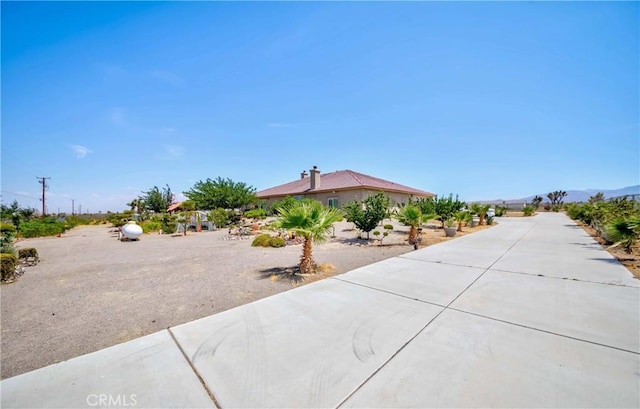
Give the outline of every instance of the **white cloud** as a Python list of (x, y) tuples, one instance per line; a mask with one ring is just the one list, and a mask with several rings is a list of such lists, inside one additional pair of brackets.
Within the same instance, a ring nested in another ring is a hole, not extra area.
[(181, 86), (185, 85), (185, 80), (181, 77), (169, 71), (164, 71), (156, 70), (150, 73), (151, 77), (155, 79), (169, 84), (175, 86)]
[(77, 158), (80, 159), (84, 158), (87, 154), (92, 152), (90, 149), (84, 146), (80, 145), (69, 145), (70, 149), (74, 152)]

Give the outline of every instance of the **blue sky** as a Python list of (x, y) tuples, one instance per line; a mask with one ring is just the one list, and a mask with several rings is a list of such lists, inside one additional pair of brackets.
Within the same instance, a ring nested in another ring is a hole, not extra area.
[(499, 2), (393, 2), (241, 2), (71, 2), (17, 3), (2, 1), (2, 199), (5, 204), (17, 199), (24, 206), (40, 208), (38, 176), (48, 176), (47, 211), (71, 211), (71, 199), (85, 211), (124, 210), (126, 203), (149, 188), (168, 184), (175, 193), (188, 190), (198, 181), (219, 176), (247, 183), (260, 190), (293, 180), (316, 164), (322, 172), (350, 169), (439, 194), (458, 193), (463, 200), (512, 199), (559, 189), (613, 189), (640, 183), (639, 79), (640, 67), (640, 8), (637, 2), (569, 3)]

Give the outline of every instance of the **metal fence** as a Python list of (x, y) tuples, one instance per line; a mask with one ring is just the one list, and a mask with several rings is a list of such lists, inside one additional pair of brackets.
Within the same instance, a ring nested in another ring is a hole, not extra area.
[(607, 201), (609, 201), (617, 199), (623, 199), (625, 198), (630, 201), (640, 201), (640, 194), (627, 194), (629, 195), (625, 195), (614, 197), (608, 198)]

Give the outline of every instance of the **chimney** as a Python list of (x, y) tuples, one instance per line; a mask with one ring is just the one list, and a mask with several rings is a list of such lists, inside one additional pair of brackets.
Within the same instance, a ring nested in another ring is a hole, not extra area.
[(301, 179), (303, 179), (307, 177), (309, 175), (305, 172), (307, 171), (303, 171), (300, 176), (301, 176)]
[(317, 166), (313, 166), (313, 169), (310, 170), (310, 189), (312, 190), (319, 189), (321, 184), (320, 179), (320, 172), (317, 168)]

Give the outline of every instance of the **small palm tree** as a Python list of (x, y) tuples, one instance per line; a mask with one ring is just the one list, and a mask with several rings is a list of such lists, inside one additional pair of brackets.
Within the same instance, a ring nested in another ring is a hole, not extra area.
[(468, 214), (470, 214), (466, 211), (460, 211), (455, 213), (454, 217), (457, 222), (458, 222), (458, 226), (457, 230), (458, 232), (462, 232), (462, 225), (468, 218)]
[(482, 205), (475, 203), (473, 204), (472, 204), (470, 209), (472, 213), (474, 213), (478, 215), (479, 219), (478, 225), (483, 225), (485, 216), (490, 207), (490, 205)]
[(410, 227), (409, 236), (409, 243), (414, 245), (417, 248), (418, 243), (417, 236), (418, 227), (422, 224), (439, 216), (436, 214), (432, 214), (424, 215), (420, 209), (420, 208), (412, 204), (408, 204), (400, 209), (396, 215), (396, 217), (400, 223)]
[(336, 208), (332, 208), (324, 207), (319, 201), (300, 201), (278, 209), (279, 214), (279, 218), (277, 222), (277, 227), (289, 230), (293, 230), (297, 235), (304, 238), (302, 255), (300, 259), (299, 270), (301, 274), (308, 274), (313, 272), (315, 268), (315, 263), (312, 257), (312, 241), (320, 242), (324, 241), (327, 235), (331, 232), (332, 224), (342, 219), (343, 215), (341, 211)]
[(633, 245), (640, 239), (640, 216), (631, 216), (631, 217), (619, 219), (614, 221), (608, 225), (606, 230), (608, 239), (614, 242), (614, 245), (610, 247), (622, 246), (627, 253), (631, 253)]

